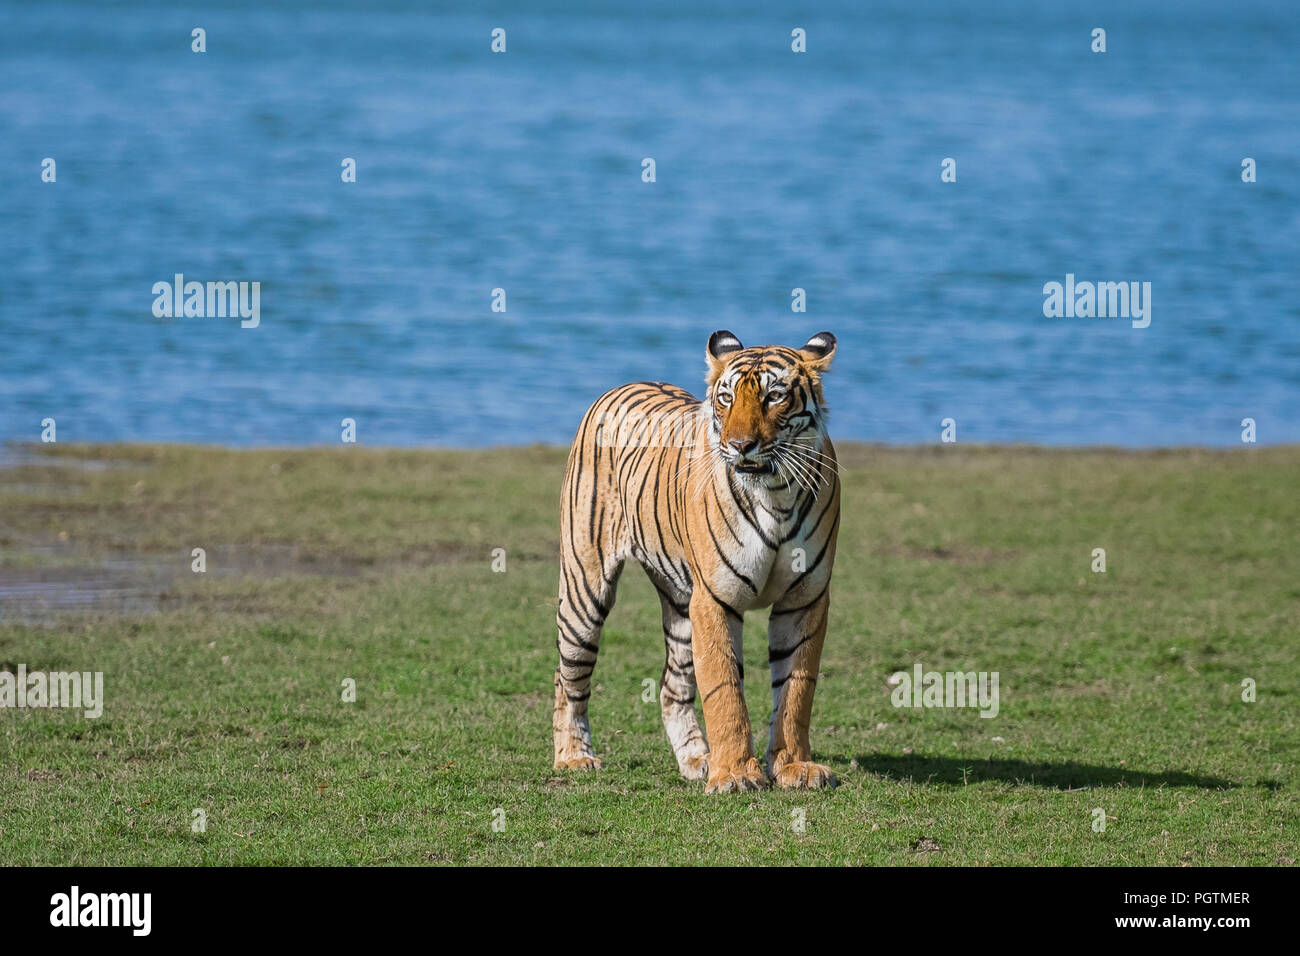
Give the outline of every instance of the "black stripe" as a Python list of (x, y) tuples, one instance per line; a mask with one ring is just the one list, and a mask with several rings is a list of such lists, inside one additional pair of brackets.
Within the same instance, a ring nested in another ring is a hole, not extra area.
[(786, 660), (794, 654), (797, 650), (811, 639), (812, 635), (809, 634), (787, 649), (779, 651), (770, 651), (768, 661), (770, 666), (770, 664)]
[(820, 601), (827, 592), (829, 585), (829, 581), (821, 592), (811, 601), (798, 607), (778, 610), (773, 608), (770, 617), (797, 613), (808, 609)]
[(709, 509), (705, 508), (706, 526), (718, 557), (733, 575), (743, 583), (757, 596), (758, 589), (752, 580), (735, 568), (727, 558), (726, 553), (721, 547), (712, 529), (708, 514)]

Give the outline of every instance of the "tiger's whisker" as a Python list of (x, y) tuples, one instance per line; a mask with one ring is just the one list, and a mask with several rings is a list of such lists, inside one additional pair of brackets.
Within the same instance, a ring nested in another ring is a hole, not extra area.
[[(811, 479), (815, 477), (818, 487), (821, 482), (821, 472), (820, 463), (813, 459), (810, 459), (804, 456), (802, 450), (799, 449), (786, 443), (782, 443), (782, 450), (790, 456), (791, 461), (797, 461), (800, 465), (808, 474)], [(818, 465), (814, 476), (813, 469), (814, 464)]]

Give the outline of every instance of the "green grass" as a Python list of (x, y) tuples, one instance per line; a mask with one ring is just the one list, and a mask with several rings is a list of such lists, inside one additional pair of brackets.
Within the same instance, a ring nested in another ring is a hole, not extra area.
[[(642, 701), (642, 681), (663, 669), (658, 604), (642, 573), (629, 567), (604, 638), (592, 704), (593, 737), (605, 769), (592, 775), (556, 774), (550, 765), (558, 497), (565, 452), (548, 448), (463, 452), (338, 449), (232, 451), (191, 446), (51, 446), (38, 463), (0, 471), (0, 587), (41, 577), (72, 584), (111, 561), (114, 575), (141, 583), (135, 606), (48, 613), (11, 590), (0, 608), (0, 669), (104, 671), (107, 705), (99, 721), (69, 711), (0, 710), (0, 864), (1034, 864), (1277, 865), (1300, 858), (1295, 761), (1300, 730), (1300, 447), (1143, 453), (966, 447), (842, 449), (845, 509), (811, 743), (842, 781), (835, 791), (711, 796), (679, 777), (654, 703)], [(919, 661), (928, 669), (1000, 672), (1000, 714), (990, 721), (973, 710), (892, 708), (885, 680)], [(764, 614), (745, 622), (751, 720), (765, 729), (768, 707)], [(207, 549), (208, 573), (190, 573), (193, 547)], [(1107, 549), (1107, 573), (1089, 571), (1096, 547)], [(492, 549), (507, 549), (506, 573), (492, 573)], [(1241, 701), (1242, 679), (1257, 681), (1258, 701)], [(344, 678), (357, 681), (357, 702), (340, 700)], [(206, 811), (206, 833), (191, 832), (192, 810)], [(1094, 807), (1108, 814), (1104, 833), (1092, 829)], [(90, 471), (77, 458), (109, 463)]]

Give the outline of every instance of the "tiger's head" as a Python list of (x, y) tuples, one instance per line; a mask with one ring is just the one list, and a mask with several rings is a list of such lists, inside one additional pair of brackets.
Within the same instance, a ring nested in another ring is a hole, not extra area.
[(721, 459), (737, 474), (755, 479), (800, 471), (802, 465), (814, 459), (825, 436), (826, 409), (820, 378), (829, 368), (836, 349), (836, 336), (824, 331), (812, 336), (799, 350), (776, 346), (745, 348), (733, 333), (721, 329), (710, 336), (707, 347), (708, 391), (705, 405), (711, 414), (710, 437)]

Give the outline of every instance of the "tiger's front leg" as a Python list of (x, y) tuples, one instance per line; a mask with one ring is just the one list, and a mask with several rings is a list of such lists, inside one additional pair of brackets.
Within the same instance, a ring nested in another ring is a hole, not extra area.
[(692, 596), (689, 609), (692, 629), (692, 647), (697, 685), (702, 703), (709, 751), (706, 793), (721, 793), (763, 789), (769, 784), (753, 751), (752, 731), (743, 694), (737, 650), (740, 646), (742, 619), (716, 600), (704, 586), (697, 586)]
[(811, 604), (784, 607), (779, 603), (773, 609), (769, 624), (769, 661), (771, 668), (773, 692), (773, 710), (767, 759), (767, 771), (777, 786), (784, 788), (814, 789), (837, 784), (829, 767), (812, 762), (809, 738), (810, 719), (822, 648), (826, 632), (829, 596), (826, 588)]

